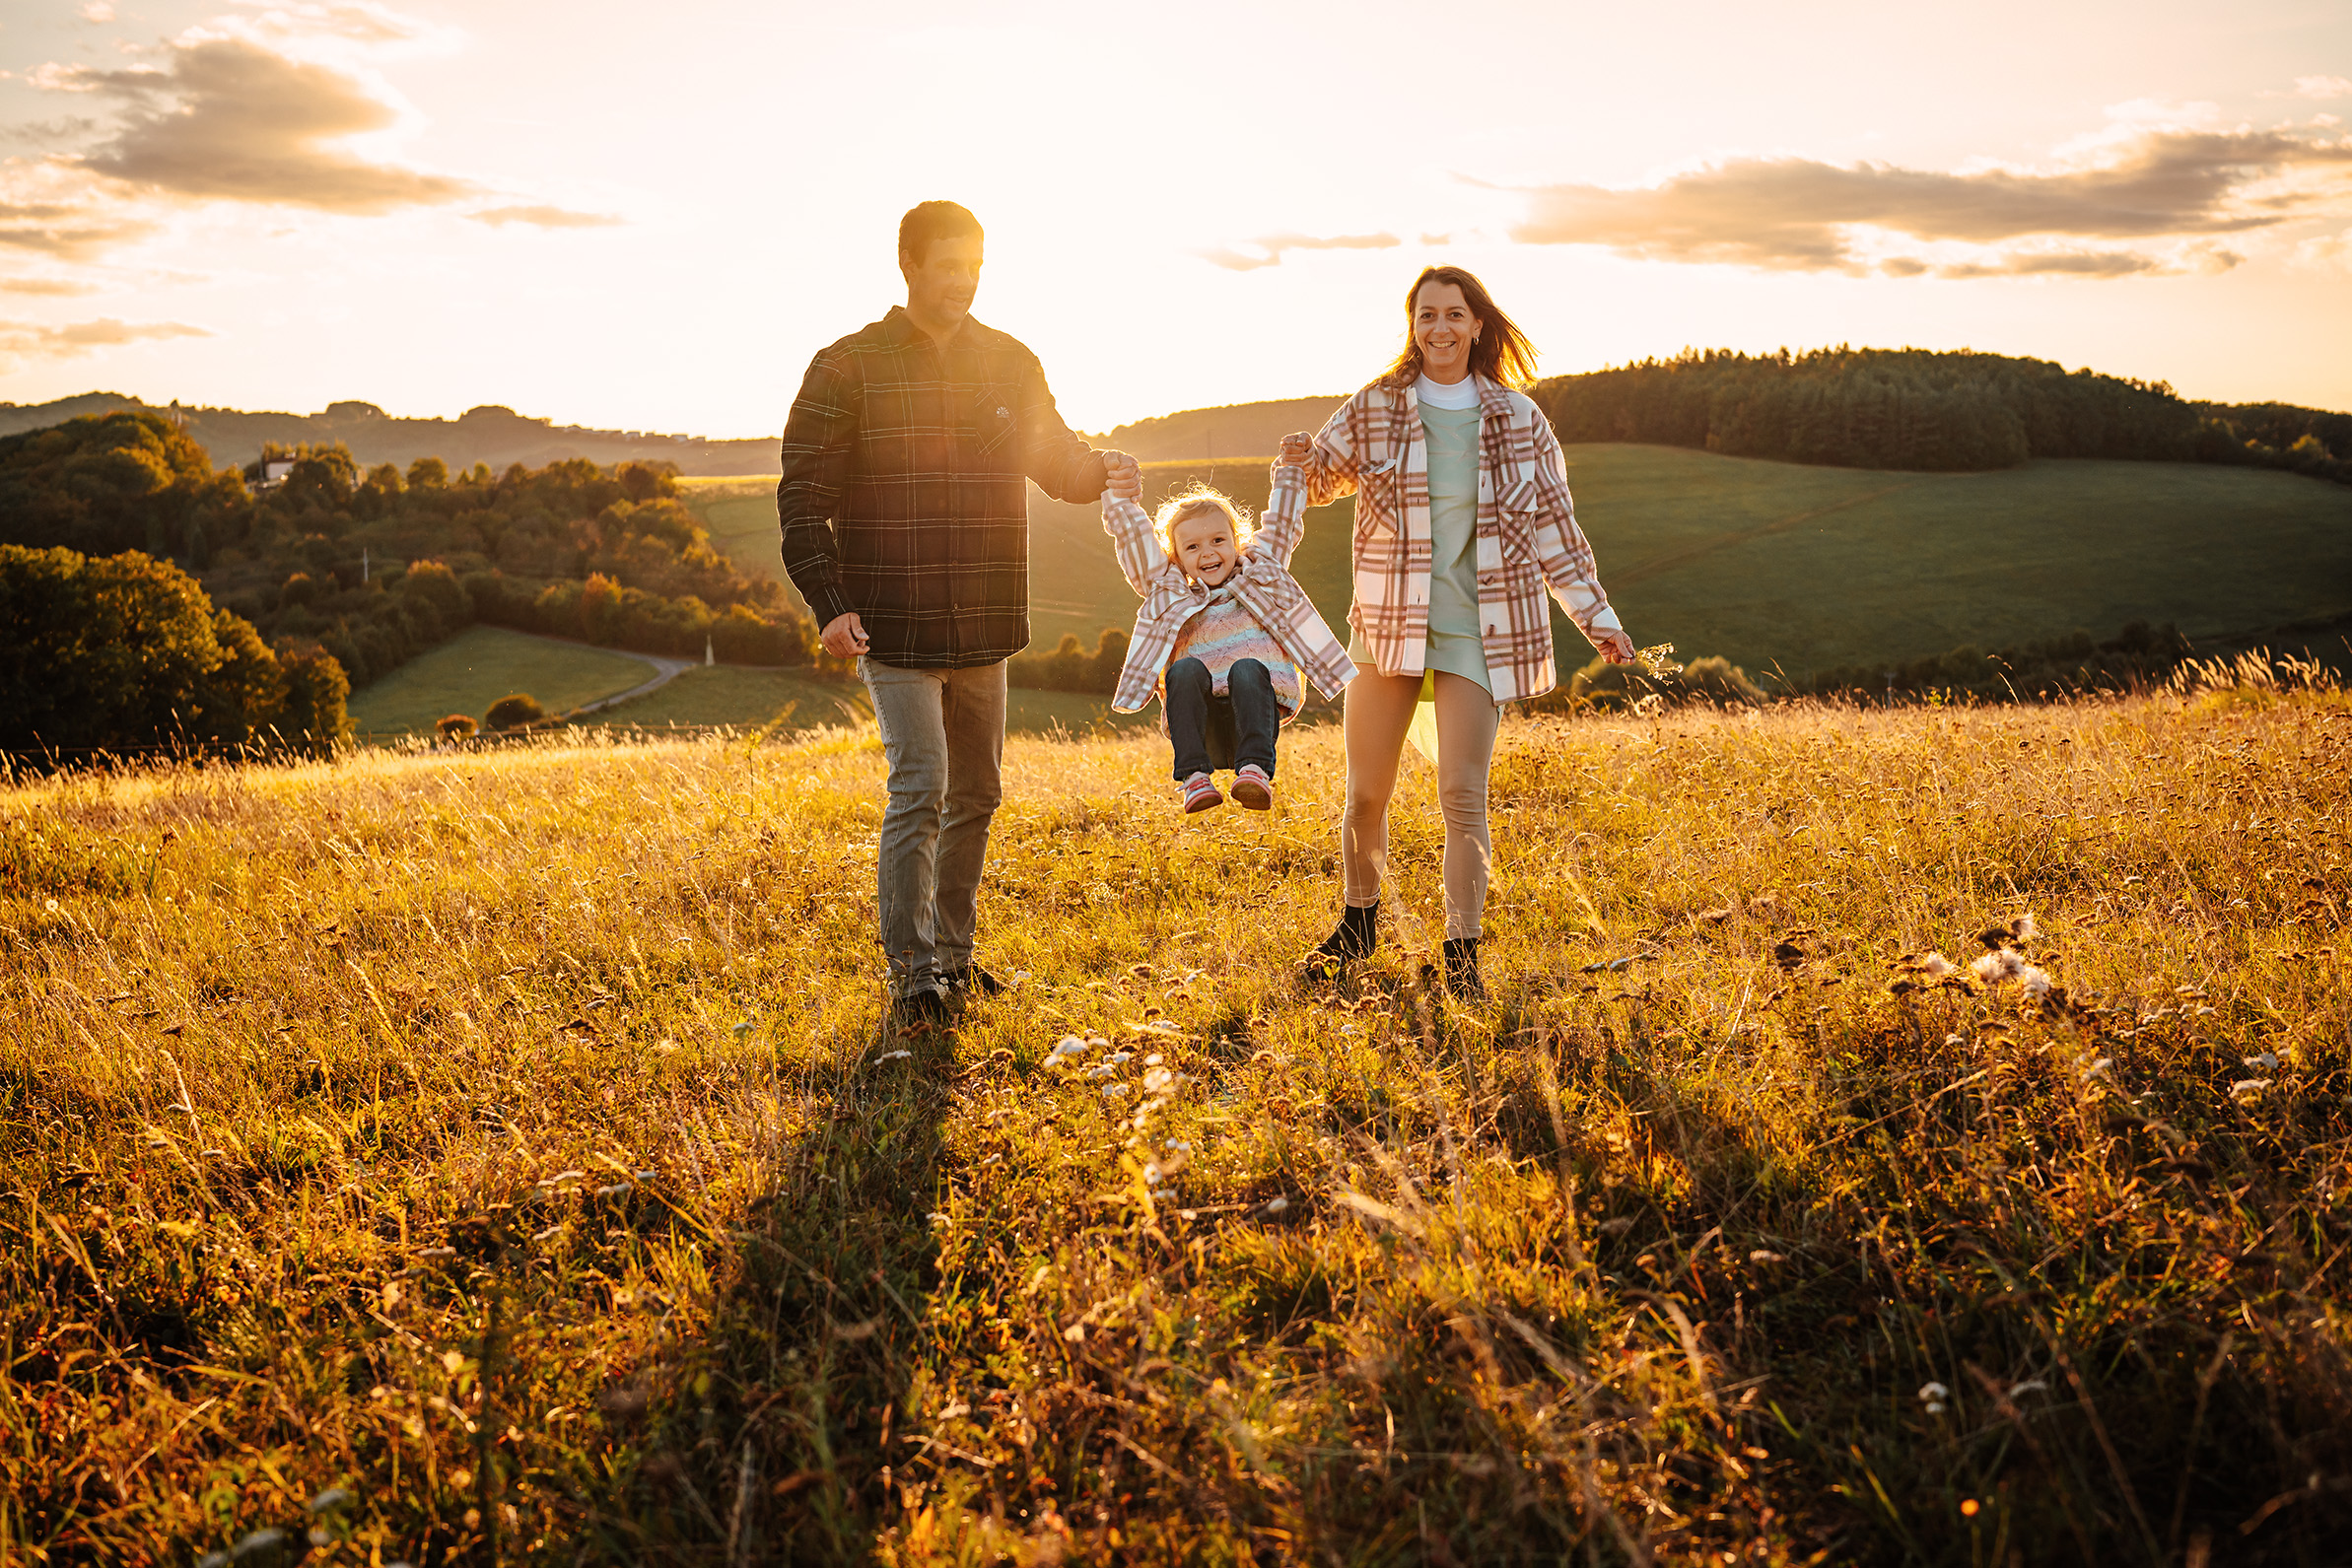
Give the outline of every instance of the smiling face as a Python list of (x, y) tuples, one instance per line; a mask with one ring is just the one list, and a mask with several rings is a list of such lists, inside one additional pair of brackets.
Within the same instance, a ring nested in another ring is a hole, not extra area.
[(1211, 587), (1221, 584), (1242, 561), (1231, 522), (1220, 508), (1207, 507), (1176, 521), (1170, 529), (1169, 541), (1172, 558), (1188, 578)]
[(927, 256), (919, 260), (903, 253), (899, 259), (908, 290), (908, 311), (924, 329), (943, 338), (957, 331), (972, 306), (983, 261), (983, 239), (975, 235), (930, 239)]
[(1459, 285), (1433, 280), (1421, 286), (1416, 295), (1412, 326), (1414, 340), (1421, 354), (1423, 372), (1433, 380), (1445, 385), (1457, 382), (1470, 373), (1471, 349), (1482, 329)]

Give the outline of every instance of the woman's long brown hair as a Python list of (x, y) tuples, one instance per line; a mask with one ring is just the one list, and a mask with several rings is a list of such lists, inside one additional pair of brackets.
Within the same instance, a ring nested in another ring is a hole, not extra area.
[(1408, 336), (1405, 348), (1380, 378), (1387, 385), (1400, 388), (1416, 380), (1422, 372), (1422, 353), (1411, 331), (1420, 288), (1432, 282), (1457, 286), (1482, 329), (1471, 350), (1471, 370), (1503, 386), (1526, 387), (1537, 378), (1536, 352), (1524, 333), (1502, 312), (1475, 274), (1454, 266), (1425, 267), (1413, 284), (1406, 298)]

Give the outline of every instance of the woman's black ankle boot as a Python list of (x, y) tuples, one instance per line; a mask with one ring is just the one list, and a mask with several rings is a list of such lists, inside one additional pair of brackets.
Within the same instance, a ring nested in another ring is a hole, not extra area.
[(1480, 971), (1478, 957), (1479, 937), (1465, 938), (1446, 938), (1443, 947), (1445, 982), (1448, 990), (1459, 998), (1476, 1001), (1486, 999), (1487, 993)]
[(1377, 920), (1378, 905), (1361, 907), (1344, 906), (1342, 921), (1327, 938), (1314, 949), (1314, 957), (1321, 960), (1353, 961), (1369, 956), (1377, 945)]

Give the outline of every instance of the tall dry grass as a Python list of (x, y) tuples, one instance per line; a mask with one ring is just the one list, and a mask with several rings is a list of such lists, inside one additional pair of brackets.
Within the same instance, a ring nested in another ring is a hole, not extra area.
[[(2322, 1562), (2352, 1528), (2352, 1399), (2341, 1287), (2352, 1237), (2345, 839), (2352, 709), (2267, 667), (2204, 671), (2174, 694), (2051, 709), (1758, 714), (1509, 724), (1498, 756), (1488, 1008), (1431, 991), (1438, 833), (1425, 770), (1400, 797), (1389, 945), (1340, 988), (1300, 987), (1290, 965), (1334, 916), (1335, 733), (1290, 738), (1275, 816), (1177, 817), (1156, 741), (1012, 742), (984, 907), (983, 960), (1022, 982), (939, 1040), (883, 1031), (869, 881), (882, 768), (870, 738), (550, 749), (40, 781), (0, 791), (0, 1560), (178, 1563), (243, 1543), (242, 1560), (746, 1562), (779, 1560)], [(2028, 975), (1983, 986), (1966, 968), (1997, 929)]]

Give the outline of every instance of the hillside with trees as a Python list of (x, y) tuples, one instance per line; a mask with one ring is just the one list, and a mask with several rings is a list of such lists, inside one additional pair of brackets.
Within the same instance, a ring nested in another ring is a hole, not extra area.
[(582, 457), (495, 474), (483, 463), (455, 473), (438, 456), (365, 469), (343, 445), (265, 449), (287, 466), (272, 484), (260, 458), (243, 470), (214, 470), (195, 441), (163, 415), (141, 409), (81, 417), (50, 429), (0, 438), (0, 542), (104, 558), (130, 551), (179, 562), (207, 591), (275, 646), (315, 643), (362, 685), (475, 620), (642, 651), (772, 664), (805, 663), (814, 634), (780, 583), (747, 575), (714, 550), (697, 518), (678, 501), (674, 471), (631, 462), (609, 471)]
[(1978, 471), (2013, 467), (2035, 457), (2219, 463), (2268, 467), (2352, 483), (2352, 415), (2276, 404), (2229, 405), (2184, 401), (2169, 385), (2119, 378), (2041, 361), (1984, 354), (1840, 348), (1791, 356), (1706, 351), (1543, 381), (1532, 391), (1564, 443), (1641, 443), (1811, 464), (1915, 471)]
[[(438, 457), (459, 470), (480, 462), (499, 470), (518, 462), (532, 467), (581, 457), (608, 466), (631, 461), (676, 464), (682, 472), (715, 475), (772, 472), (778, 460), (777, 439), (718, 440), (691, 435), (562, 426), (495, 404), (474, 407), (454, 419), (394, 417), (373, 403), (346, 399), (311, 415), (173, 404), (152, 409), (178, 425), (219, 465), (244, 464), (269, 447), (343, 444), (364, 467), (390, 461), (404, 467), (422, 457)], [(74, 417), (152, 408), (138, 399), (111, 392), (92, 392), (34, 406), (0, 402), (0, 436), (54, 426)]]

